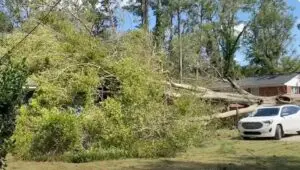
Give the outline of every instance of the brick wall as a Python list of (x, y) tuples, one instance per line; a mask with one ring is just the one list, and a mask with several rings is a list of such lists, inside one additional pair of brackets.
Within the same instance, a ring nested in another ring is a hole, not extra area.
[(262, 96), (273, 96), (281, 94), (285, 94), (291, 92), (291, 87), (281, 86), (277, 86), (279, 87), (260, 87), (259, 90), (259, 95)]
[(292, 87), (290, 86), (285, 87), (287, 88), (287, 92), (288, 94), (292, 94)]

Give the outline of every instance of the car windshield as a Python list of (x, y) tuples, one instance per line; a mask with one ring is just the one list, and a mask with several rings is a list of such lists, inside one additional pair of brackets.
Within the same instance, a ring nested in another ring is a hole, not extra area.
[(279, 111), (279, 108), (261, 108), (263, 109), (258, 109), (254, 115), (252, 116), (256, 117), (269, 116), (274, 116), (278, 115)]

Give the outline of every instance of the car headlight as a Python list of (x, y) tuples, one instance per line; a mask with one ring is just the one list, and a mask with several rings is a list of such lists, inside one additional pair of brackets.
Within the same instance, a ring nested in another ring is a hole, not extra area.
[(266, 120), (268, 121), (263, 121), (263, 123), (267, 125), (271, 125), (273, 122), (273, 120)]

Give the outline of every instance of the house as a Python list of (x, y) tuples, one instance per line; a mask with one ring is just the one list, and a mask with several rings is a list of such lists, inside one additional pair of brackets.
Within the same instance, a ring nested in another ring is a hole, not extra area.
[[(254, 95), (265, 96), (272, 96), (286, 94), (299, 94), (300, 96), (300, 72), (296, 73), (284, 74), (269, 75), (253, 77), (243, 78), (245, 79), (237, 80), (236, 82), (240, 87)], [(224, 83), (218, 82), (220, 83), (216, 83), (212, 90), (219, 91), (232, 91), (232, 89), (229, 84), (230, 83)]]

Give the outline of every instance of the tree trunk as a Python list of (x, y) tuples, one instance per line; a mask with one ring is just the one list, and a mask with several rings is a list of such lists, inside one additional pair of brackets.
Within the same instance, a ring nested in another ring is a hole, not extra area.
[(112, 31), (115, 35), (116, 31), (116, 26), (115, 21), (114, 12), (111, 8), (110, 5), (111, 7), (111, 3), (108, 7), (108, 8), (110, 19), (112, 30)]
[(169, 18), (170, 16), (169, 20), (170, 19), (169, 23), (170, 21), (170, 26), (169, 24), (170, 28), (170, 35), (168, 43), (168, 46), (169, 58), (171, 61), (171, 56), (170, 58), (173, 48), (172, 43), (174, 31), (173, 30), (173, 15), (171, 12)]
[[(277, 104), (286, 104), (295, 103), (295, 100), (293, 100), (293, 96), (283, 95), (266, 97), (268, 96), (256, 96), (249, 93), (244, 94), (228, 92), (217, 92), (204, 87), (194, 86), (187, 84), (180, 84), (172, 82), (170, 83), (164, 83), (170, 86), (175, 88), (187, 90), (191, 92), (191, 94), (194, 92), (199, 95), (203, 95), (212, 96), (208, 98), (216, 99), (220, 99), (224, 98), (225, 100), (228, 99), (233, 99), (237, 101), (239, 100), (242, 101), (248, 101), (248, 104), (251, 104), (251, 102), (261, 104), (268, 104), (272, 105)], [(239, 86), (236, 87), (240, 88)], [(242, 90), (237, 90), (240, 91)]]
[(197, 57), (197, 61), (196, 66), (197, 64), (196, 69), (196, 80), (200, 79), (199, 78), (199, 72), (200, 60), (199, 62), (202, 52), (202, 32), (203, 16), (203, 6), (201, 6), (199, 10), (200, 16), (200, 29), (199, 33), (200, 31), (199, 40), (200, 44), (199, 48), (200, 48), (199, 52), (199, 56)]
[(255, 111), (255, 109), (260, 105), (256, 104), (254, 104), (246, 108), (240, 109), (238, 109), (238, 113), (237, 114), (237, 110), (234, 110), (223, 113), (219, 113), (212, 116), (214, 117), (219, 118), (224, 118), (233, 116), (237, 116), (249, 113)]
[[(169, 97), (176, 98), (182, 97), (182, 93), (189, 94), (194, 97), (206, 100), (223, 101), (227, 103), (235, 103), (239, 104), (250, 105), (249, 107), (245, 108), (239, 110), (239, 115), (254, 111), (258, 106), (262, 105), (266, 106), (266, 105), (270, 106), (280, 104), (300, 104), (300, 97), (291, 95), (286, 95), (288, 94), (283, 95), (267, 97), (261, 96), (256, 96), (249, 93), (240, 88), (236, 83), (229, 79), (232, 85), (240, 93), (219, 92), (213, 91), (204, 87), (194, 86), (187, 84), (180, 84), (172, 82), (163, 83), (173, 88), (185, 90), (179, 92), (175, 92), (171, 90), (164, 93)], [(232, 110), (234, 111), (230, 111), (213, 115), (213, 117), (220, 118), (224, 118), (234, 116), (236, 115), (236, 110)]]
[(180, 82), (183, 83), (183, 61), (182, 46), (182, 42), (181, 27), (181, 10), (180, 7), (177, 11), (177, 20), (178, 22), (177, 29), (179, 37), (179, 49), (180, 65)]
[(148, 12), (149, 6), (149, 0), (142, 0), (142, 5), (141, 3), (142, 7), (142, 26), (147, 32), (149, 28)]
[[(190, 94), (197, 97), (198, 98), (209, 100), (216, 100), (230, 102), (234, 102), (242, 104), (249, 104), (260, 103), (260, 102), (262, 99), (257, 96), (247, 96), (236, 93), (218, 92), (213, 91), (209, 89), (202, 87), (196, 87), (186, 84), (181, 84), (170, 82), (172, 83), (166, 83), (170, 86), (180, 89), (191, 91)], [(177, 98), (183, 96), (179, 93), (168, 91), (170, 92), (166, 92), (166, 93), (168, 96)], [(272, 101), (274, 100), (270, 100), (268, 101)], [(274, 103), (270, 103), (268, 104), (272, 104)]]
[(162, 3), (161, 1), (163, 0), (157, 0), (156, 15), (156, 23), (154, 32), (155, 40), (156, 45), (158, 49), (162, 48), (164, 40), (164, 36), (166, 25), (164, 19), (164, 17), (162, 9)]

